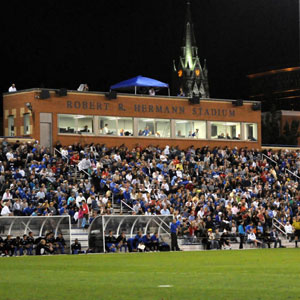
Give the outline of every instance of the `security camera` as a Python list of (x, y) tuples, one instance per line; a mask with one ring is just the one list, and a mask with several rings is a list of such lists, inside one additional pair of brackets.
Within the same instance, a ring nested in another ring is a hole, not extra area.
[(32, 108), (31, 103), (27, 102), (26, 105), (27, 108), (31, 111), (32, 111)]

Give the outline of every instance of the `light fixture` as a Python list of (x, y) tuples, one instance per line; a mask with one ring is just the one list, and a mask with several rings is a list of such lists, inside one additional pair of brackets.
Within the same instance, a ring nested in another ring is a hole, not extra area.
[(26, 106), (30, 111), (32, 111), (32, 106), (30, 102), (28, 102), (27, 101)]

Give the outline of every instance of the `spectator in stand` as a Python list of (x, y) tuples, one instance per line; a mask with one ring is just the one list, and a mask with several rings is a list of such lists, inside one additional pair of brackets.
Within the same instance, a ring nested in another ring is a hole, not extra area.
[(11, 194), (9, 189), (6, 189), (5, 192), (2, 197), (2, 201), (6, 201), (14, 199), (13, 198), (12, 194)]
[[(154, 146), (129, 148), (124, 145), (110, 148), (105, 145), (96, 144), (84, 145), (77, 143), (62, 146), (59, 142), (55, 147), (64, 148), (69, 159), (64, 158), (58, 153), (51, 154), (50, 149), (41, 146), (37, 143), (11, 143), (5, 138), (0, 147), (0, 200), (8, 188), (10, 201), (8, 207), (4, 200), (0, 202), (1, 215), (7, 215), (5, 211), (15, 214), (39, 216), (52, 214), (57, 216), (64, 205), (64, 212), (69, 213), (74, 223), (78, 215), (79, 203), (94, 196), (97, 203), (89, 207), (99, 214), (112, 214), (112, 197), (124, 201), (134, 210), (133, 214), (160, 214), (168, 210), (171, 214), (185, 218), (186, 222), (182, 226), (197, 228), (194, 232), (195, 236), (202, 236), (205, 240), (209, 227), (214, 232), (216, 228), (230, 232), (235, 226), (239, 229), (241, 224), (248, 229), (260, 230), (266, 240), (266, 232), (272, 231), (272, 220), (276, 217), (282, 224), (293, 223), (292, 218), (300, 215), (300, 187), (294, 176), (290, 174), (286, 175), (286, 168), (297, 175), (300, 167), (300, 150), (265, 150), (261, 151), (249, 148), (205, 147), (196, 149), (192, 146), (185, 150), (174, 147), (159, 148)], [(74, 166), (85, 159), (91, 162), (87, 170), (91, 177), (86, 184), (83, 172), (75, 172)], [(14, 210), (16, 199), (20, 199), (21, 212)], [(276, 162), (277, 166), (273, 167), (262, 153)], [(40, 197), (41, 188), (45, 196)]]
[(8, 92), (16, 92), (17, 91), (16, 87), (14, 83), (11, 83), (13, 84), (9, 87)]
[(5, 201), (1, 211), (1, 216), (11, 216), (13, 215), (11, 211), (10, 210), (10, 201), (8, 200), (9, 201)]
[(252, 244), (254, 244), (257, 248), (258, 246), (258, 245), (262, 244), (262, 242), (258, 240), (257, 239), (253, 229), (250, 229), (250, 231), (247, 236), (247, 243)]
[(281, 242), (281, 238), (280, 240), (277, 230), (276, 232), (276, 228), (273, 228), (273, 229), (270, 234), (271, 243), (272, 241), (274, 244), (274, 248), (277, 248), (277, 244), (279, 244), (279, 247), (282, 248)]

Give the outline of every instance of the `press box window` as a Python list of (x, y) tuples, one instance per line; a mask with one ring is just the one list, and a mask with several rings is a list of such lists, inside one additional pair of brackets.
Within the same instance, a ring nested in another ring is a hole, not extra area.
[(132, 136), (133, 134), (133, 119), (131, 118), (122, 117), (118, 117), (117, 119), (116, 117), (118, 131), (118, 135), (121, 136)]
[(58, 123), (59, 133), (73, 134), (78, 133), (93, 133), (93, 117), (91, 116), (77, 115), (58, 115)]
[(240, 140), (241, 138), (241, 127), (240, 123), (230, 122), (211, 122), (211, 138), (214, 139), (231, 139)]
[(192, 138), (205, 139), (206, 137), (206, 122), (204, 121), (192, 121), (180, 120), (176, 120), (175, 123), (175, 127), (176, 137), (179, 138)]
[(107, 135), (117, 135), (117, 121), (116, 117), (99, 117), (99, 122), (100, 134)]
[(140, 118), (142, 119), (138, 119), (138, 135), (141, 136), (145, 136), (160, 137), (169, 138), (170, 136), (170, 120), (160, 119), (146, 119)]
[(84, 116), (78, 115), (80, 116), (75, 116), (75, 120), (76, 118), (78, 122), (78, 132), (83, 133), (93, 133), (93, 117), (91, 116)]
[(26, 113), (28, 114), (24, 114), (23, 116), (24, 124), (23, 123), (24, 127), (24, 135), (29, 135), (30, 133), (30, 114)]
[(59, 133), (64, 133), (73, 134), (77, 132), (77, 122), (76, 115), (58, 115), (58, 123)]

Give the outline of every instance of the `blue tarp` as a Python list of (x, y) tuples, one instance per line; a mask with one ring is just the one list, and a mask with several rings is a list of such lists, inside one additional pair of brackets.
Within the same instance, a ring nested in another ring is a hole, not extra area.
[(138, 87), (144, 87), (163, 88), (168, 88), (169, 86), (168, 84), (161, 82), (157, 80), (141, 76), (140, 74), (139, 76), (123, 81), (111, 86), (110, 88), (111, 90), (118, 89), (128, 89)]

